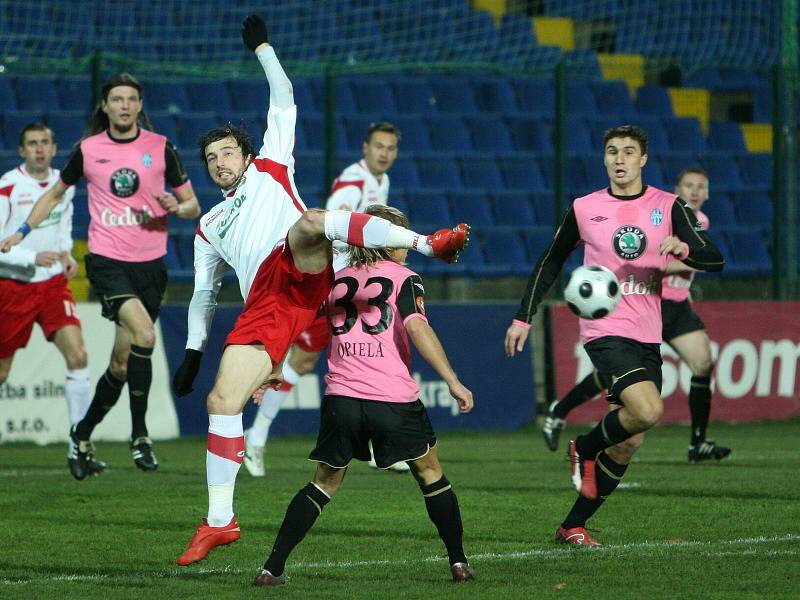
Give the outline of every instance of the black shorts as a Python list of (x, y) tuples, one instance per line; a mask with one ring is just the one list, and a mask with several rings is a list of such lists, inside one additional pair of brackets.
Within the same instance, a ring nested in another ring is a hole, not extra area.
[(697, 331), (705, 331), (705, 325), (699, 316), (694, 312), (690, 300), (679, 301), (681, 302), (662, 299), (661, 304), (663, 326), (662, 327), (662, 339), (667, 342), (681, 335)]
[(346, 467), (353, 458), (364, 461), (370, 461), (368, 442), (372, 440), (375, 460), (379, 468), (388, 468), (398, 462), (417, 459), (425, 455), (436, 443), (436, 438), (425, 407), (419, 400), (411, 403), (394, 403), (341, 396), (325, 395), (321, 409), (321, 422), (316, 447), (309, 455), (310, 460), (323, 463), (336, 468)]
[(660, 344), (639, 342), (628, 338), (613, 336), (607, 336), (587, 342), (584, 347), (599, 375), (600, 381), (607, 391), (607, 401), (616, 404), (622, 404), (619, 398), (623, 390), (633, 384), (644, 381), (654, 382), (660, 394), (662, 382)]
[(126, 262), (88, 253), (85, 258), (86, 271), (93, 291), (102, 303), (102, 316), (119, 324), (119, 310), (123, 303), (131, 298), (138, 298), (144, 306), (153, 322), (157, 321), (167, 284), (167, 270), (164, 262), (161, 258), (144, 262)]

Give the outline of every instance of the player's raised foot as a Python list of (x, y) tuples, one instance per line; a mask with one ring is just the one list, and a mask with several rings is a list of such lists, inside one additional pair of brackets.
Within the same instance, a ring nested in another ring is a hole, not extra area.
[(152, 448), (152, 440), (148, 437), (139, 437), (131, 442), (130, 447), (131, 454), (135, 464), (138, 468), (144, 471), (153, 471), (157, 469), (159, 464)]
[(88, 475), (97, 475), (106, 469), (106, 465), (104, 462), (96, 460), (93, 455), (94, 451), (94, 445), (88, 440), (83, 441), (78, 439), (73, 424), (69, 434), (68, 465), (71, 473), (75, 479), (82, 480)]
[(288, 578), (285, 573), (278, 576), (274, 576), (266, 569), (262, 569), (261, 573), (256, 578), (253, 582), (254, 586), (279, 587), (288, 584)]
[(593, 547), (601, 546), (603, 545), (594, 540), (586, 530), (582, 527), (576, 527), (567, 529), (560, 527), (556, 530), (555, 539), (556, 543), (561, 544), (566, 544), (579, 545)]
[(689, 446), (688, 453), (688, 459), (690, 463), (696, 463), (707, 460), (720, 460), (731, 454), (731, 448), (720, 446), (712, 441), (705, 441), (698, 445)]
[(206, 558), (211, 550), (215, 547), (232, 543), (240, 539), (240, 528), (234, 516), (226, 526), (220, 527), (211, 527), (204, 517), (201, 522), (183, 554), (176, 561), (178, 565), (185, 566), (197, 562)]
[(557, 399), (549, 405), (543, 422), (542, 432), (545, 442), (550, 451), (556, 451), (558, 447), (560, 435), (561, 431), (565, 428), (566, 420), (558, 417), (553, 412), (554, 408), (558, 403)]
[(433, 256), (438, 258), (447, 263), (457, 262), (460, 252), (469, 245), (470, 226), (464, 223), (462, 223), (451, 229), (442, 229), (437, 231), (427, 238), (427, 242), (433, 250)]
[(570, 462), (572, 480), (576, 490), (582, 496), (588, 500), (596, 500), (597, 496), (597, 490), (595, 470), (595, 460), (588, 460), (580, 456), (577, 450), (575, 440), (570, 440), (568, 450), (568, 458)]
[(246, 444), (245, 448), (244, 465), (249, 474), (254, 477), (265, 477), (264, 454), (264, 446), (257, 446), (249, 444)]
[(475, 573), (473, 568), (467, 563), (461, 562), (456, 562), (450, 568), (451, 574), (454, 582), (460, 582), (475, 581)]

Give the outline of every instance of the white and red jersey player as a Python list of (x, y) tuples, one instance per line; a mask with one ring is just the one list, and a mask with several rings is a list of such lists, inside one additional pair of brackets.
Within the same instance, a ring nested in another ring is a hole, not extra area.
[[(4, 315), (0, 327), (0, 359), (10, 358), (28, 343), (34, 324), (38, 322), (46, 338), (50, 340), (58, 330), (69, 325), (80, 326), (74, 300), (64, 275), (64, 263), (58, 259), (49, 266), (36, 265), (37, 254), (44, 252), (70, 253), (73, 243), (71, 234), (74, 190), (71, 186), (66, 192), (62, 200), (43, 222), (7, 253), (0, 253), (0, 309)], [(46, 179), (40, 180), (30, 176), (23, 164), (0, 177), (0, 223), (2, 227), (1, 238), (11, 235), (24, 223), (37, 199), (59, 179), (60, 171), (50, 168)]]
[(195, 300), (202, 295), (197, 292), (210, 292), (215, 299), (225, 272), (231, 267), (237, 275), (245, 307), (225, 344), (263, 343), (275, 364), (279, 363), (292, 341), (313, 319), (332, 279), (332, 270), (316, 274), (304, 274), (296, 269), (286, 239), (289, 229), (306, 210), (295, 185), (293, 152), (297, 111), (295, 104), (283, 109), (271, 104), (268, 111), (267, 126), (259, 154), (246, 169), (236, 188), (224, 192), (224, 199), (201, 218), (194, 241), (195, 293), (190, 308), (187, 348), (203, 351), (207, 339), (213, 307)]
[[(384, 172), (377, 178), (369, 169), (365, 158), (345, 168), (331, 186), (331, 192), (326, 204), (326, 210), (346, 210), (354, 212), (364, 212), (370, 205), (388, 205), (390, 182), (388, 174)], [(347, 266), (347, 245), (341, 242), (333, 242), (333, 261), (334, 271), (339, 271)]]
[[(7, 253), (0, 254), (0, 278), (8, 278), (26, 282), (39, 282), (44, 281), (63, 272), (63, 264), (59, 261), (48, 267), (35, 265), (36, 254), (43, 251), (68, 252), (72, 251), (72, 223), (74, 187), (69, 187), (65, 193), (61, 201), (45, 220), (26, 236), (20, 244), (14, 247)], [(30, 175), (23, 164), (7, 172), (0, 177), (0, 237), (5, 237), (14, 233), (26, 220), (38, 198), (60, 179), (60, 170), (50, 168), (47, 179), (39, 180)]]

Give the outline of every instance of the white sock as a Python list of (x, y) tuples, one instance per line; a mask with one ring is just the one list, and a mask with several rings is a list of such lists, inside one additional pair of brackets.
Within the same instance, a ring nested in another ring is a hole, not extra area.
[(92, 393), (89, 376), (89, 368), (81, 369), (68, 369), (66, 374), (65, 391), (65, 397), (67, 404), (69, 421), (72, 426), (78, 423), (85, 415), (91, 402)]
[(264, 394), (261, 404), (252, 426), (248, 431), (247, 438), (247, 446), (264, 447), (268, 438), (270, 426), (277, 415), (285, 398), (290, 394), (292, 388), (299, 380), (300, 376), (290, 365), (287, 360), (282, 369), (284, 380), (284, 385), (279, 390), (267, 389)]
[(233, 498), (236, 478), (244, 456), (244, 439), (241, 413), (233, 416), (223, 415), (209, 415), (209, 427), (207, 457), (207, 480), (209, 500), (208, 522), (211, 527), (222, 527), (228, 524), (233, 517)]
[(393, 224), (386, 220), (379, 217), (339, 210), (331, 210), (325, 212), (325, 234), (328, 239), (342, 241), (351, 245), (368, 248), (404, 248), (413, 249), (427, 256), (432, 256), (433, 250), (427, 242), (427, 237), (405, 228)]

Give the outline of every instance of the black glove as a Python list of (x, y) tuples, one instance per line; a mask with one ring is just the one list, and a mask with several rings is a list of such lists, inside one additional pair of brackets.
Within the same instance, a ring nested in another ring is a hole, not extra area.
[(244, 43), (251, 51), (255, 51), (257, 47), (263, 43), (268, 43), (267, 27), (263, 19), (258, 15), (250, 15), (242, 22), (242, 38)]
[(173, 389), (177, 396), (181, 397), (186, 395), (193, 391), (192, 384), (199, 370), (203, 353), (197, 350), (187, 349), (185, 353), (185, 358), (175, 373), (172, 382)]

